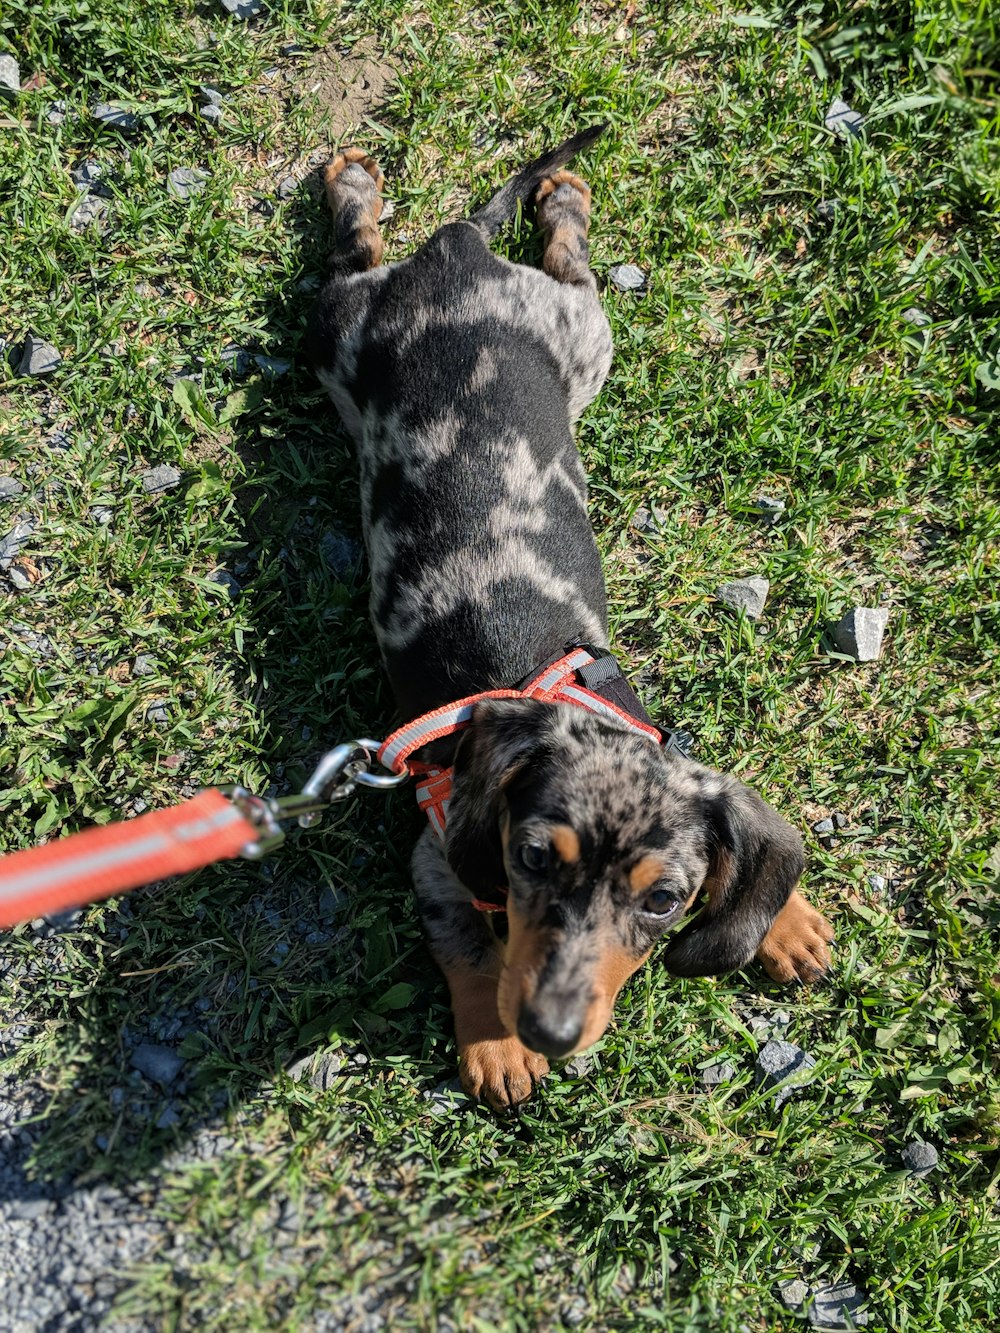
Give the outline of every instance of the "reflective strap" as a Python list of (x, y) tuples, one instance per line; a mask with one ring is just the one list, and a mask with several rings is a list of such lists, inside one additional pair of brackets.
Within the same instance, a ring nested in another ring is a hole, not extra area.
[(661, 733), (656, 729), (645, 724), (628, 714), (608, 700), (583, 687), (570, 684), (562, 687), (555, 696), (556, 700), (576, 704), (594, 713), (605, 715), (625, 724), (630, 728), (650, 738), (658, 744), (662, 741)]
[(0, 857), (0, 928), (6, 928), (34, 918), (64, 911), (158, 880), (239, 856), (243, 848), (257, 839), (257, 830), (221, 792), (210, 788), (190, 800), (166, 810), (152, 812), (124, 822), (91, 828), (45, 845)]
[(484, 692), (441, 707), (421, 716), (393, 732), (382, 745), (378, 753), (378, 760), (391, 771), (398, 773), (404, 771), (406, 758), (417, 750), (468, 725), (473, 709), (478, 702), (490, 699), (514, 699), (522, 697), (522, 693), (515, 690), (499, 690)]

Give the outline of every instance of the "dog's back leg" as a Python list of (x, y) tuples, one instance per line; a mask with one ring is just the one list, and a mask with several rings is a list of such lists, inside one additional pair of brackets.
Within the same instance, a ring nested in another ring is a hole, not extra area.
[(326, 192), (334, 223), (334, 248), (330, 258), (331, 273), (339, 275), (361, 272), (377, 267), (382, 260), (383, 244), (378, 224), (382, 208), (381, 192), (384, 181), (383, 174), (376, 161), (361, 149), (349, 148), (338, 154), (326, 167), (324, 177)]
[(561, 170), (543, 180), (536, 194), (536, 216), (544, 238), (543, 270), (557, 281), (590, 288), (596, 291), (596, 283), (589, 267), (589, 247), (587, 239), (590, 213), (590, 190), (583, 180), (566, 170)]

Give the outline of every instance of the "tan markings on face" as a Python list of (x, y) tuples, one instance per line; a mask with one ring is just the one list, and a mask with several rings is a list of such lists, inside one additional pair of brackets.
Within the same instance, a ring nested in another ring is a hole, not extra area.
[(528, 925), (513, 900), (509, 900), (507, 909), (508, 929), (504, 961), (498, 988), (497, 1007), (501, 1021), (508, 1032), (515, 1034), (521, 1007), (533, 997), (540, 971), (551, 946), (550, 932)]
[(634, 895), (642, 894), (664, 874), (665, 866), (660, 858), (648, 855), (643, 857), (634, 865), (629, 873), (629, 884)]
[(559, 825), (551, 826), (550, 834), (553, 845), (560, 860), (566, 864), (576, 864), (580, 857), (580, 841), (576, 832), (569, 825)]
[(649, 956), (650, 949), (638, 957), (623, 949), (620, 944), (609, 941), (603, 949), (592, 979), (594, 997), (589, 1007), (577, 1051), (585, 1049), (601, 1038), (608, 1026), (616, 999), (623, 985)]

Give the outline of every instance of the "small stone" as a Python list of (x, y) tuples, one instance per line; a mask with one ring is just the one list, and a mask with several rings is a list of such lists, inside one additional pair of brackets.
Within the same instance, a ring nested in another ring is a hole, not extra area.
[(344, 897), (331, 886), (325, 886), (320, 892), (318, 902), (318, 912), (321, 920), (328, 923), (332, 921), (345, 905)]
[(813, 1326), (825, 1330), (850, 1330), (865, 1326), (869, 1321), (869, 1314), (862, 1308), (867, 1296), (854, 1284), (848, 1283), (818, 1285), (812, 1289), (812, 1303), (808, 1308), (808, 1319)]
[(932, 323), (932, 319), (926, 313), (915, 307), (911, 307), (903, 312), (902, 317), (903, 320), (919, 328), (923, 328), (928, 326)]
[(849, 822), (847, 816), (840, 812), (834, 812), (832, 815), (832, 819), (835, 826), (839, 831), (847, 827)]
[(316, 1061), (309, 1077), (310, 1085), (318, 1091), (327, 1091), (333, 1087), (344, 1064), (343, 1054), (337, 1051), (323, 1053)]
[(208, 576), (210, 582), (214, 583), (226, 589), (231, 600), (235, 600), (242, 594), (242, 587), (229, 571), (222, 569), (217, 569)]
[(220, 358), (229, 368), (234, 376), (239, 379), (244, 378), (249, 372), (252, 366), (252, 354), (244, 348), (231, 344), (223, 348), (220, 354)]
[(8, 53), (0, 54), (0, 96), (5, 96), (11, 99), (19, 93), (21, 86), (19, 65), (14, 56)]
[(455, 1079), (439, 1083), (434, 1088), (424, 1092), (423, 1097), (431, 1114), (437, 1116), (451, 1115), (458, 1111), (462, 1110), (467, 1100), (459, 1081)]
[(839, 98), (833, 100), (825, 116), (825, 127), (840, 138), (859, 137), (865, 119), (859, 112), (855, 111), (845, 102)]
[(9, 569), (8, 576), (10, 582), (17, 591), (28, 591), (32, 586), (32, 581), (16, 566)]
[(135, 677), (145, 676), (156, 673), (156, 662), (154, 657), (149, 654), (138, 654), (135, 659), (132, 670), (132, 675)]
[(840, 207), (839, 201), (835, 199), (831, 200), (823, 199), (818, 202), (816, 210), (817, 217), (822, 221), (828, 224), (832, 224)]
[(277, 1223), (278, 1229), (288, 1232), (297, 1232), (301, 1229), (302, 1221), (300, 1213), (290, 1200), (286, 1200), (282, 1206), (281, 1212)]
[(349, 583), (356, 574), (361, 560), (361, 548), (354, 540), (333, 529), (327, 529), (322, 534), (318, 543), (321, 556), (326, 566), (341, 583)]
[(791, 1309), (799, 1308), (804, 1304), (811, 1294), (809, 1285), (801, 1279), (788, 1279), (778, 1283), (779, 1294), (784, 1304)]
[(69, 225), (71, 230), (78, 234), (82, 233), (92, 226), (96, 226), (102, 235), (107, 229), (108, 204), (104, 199), (94, 194), (85, 194), (74, 207), (69, 218)]
[(182, 200), (186, 200), (200, 194), (204, 189), (210, 175), (203, 171), (192, 168), (178, 167), (169, 173), (167, 179), (167, 190), (172, 196)]
[(829, 835), (833, 833), (835, 828), (833, 819), (829, 817), (825, 817), (812, 824), (812, 831), (820, 835)]
[(661, 748), (664, 753), (676, 754), (685, 759), (691, 758), (696, 746), (695, 737), (690, 733), (682, 729), (663, 731), (664, 739)]
[(258, 14), (262, 6), (262, 0), (221, 0), (223, 8), (236, 19), (245, 20)]
[(111, 197), (111, 192), (107, 184), (109, 174), (103, 165), (95, 159), (87, 158), (71, 171), (71, 178), (81, 193), (98, 195), (104, 197)]
[(0, 541), (0, 569), (8, 569), (11, 563), (17, 556), (33, 534), (35, 530), (35, 522), (29, 518), (19, 521)]
[(285, 58), (289, 58), (305, 54), (305, 49), (301, 44), (294, 42), (290, 42), (282, 45), (279, 49), (279, 53)]
[(708, 1065), (701, 1070), (701, 1083), (706, 1087), (714, 1087), (731, 1082), (735, 1076), (735, 1069), (731, 1062), (723, 1061)]
[(74, 908), (33, 920), (30, 925), (34, 933), (41, 938), (51, 938), (71, 932), (76, 929), (82, 916), (82, 908)]
[(108, 526), (114, 515), (114, 508), (104, 505), (90, 506), (89, 515), (101, 526)]
[(22, 483), (15, 478), (6, 476), (0, 476), (0, 501), (9, 500), (13, 499), (22, 494), (25, 488)]
[(62, 359), (60, 354), (54, 346), (30, 334), (25, 339), (20, 360), (14, 373), (23, 376), (39, 376), (51, 373), (58, 367)]
[(617, 289), (625, 291), (638, 291), (645, 288), (647, 280), (646, 275), (637, 266), (630, 264), (613, 266), (608, 273), (609, 280)]
[(255, 354), (253, 358), (256, 364), (268, 379), (276, 379), (288, 373), (292, 367), (292, 361), (287, 359), (269, 357), (262, 354)]
[(888, 609), (859, 607), (847, 612), (837, 624), (832, 627), (831, 634), (838, 651), (861, 662), (878, 660), (881, 654), (883, 637), (889, 615)]
[(770, 526), (776, 523), (779, 517), (786, 509), (785, 502), (778, 497), (762, 494), (755, 498), (754, 507), (763, 522)]
[(221, 121), (223, 114), (223, 110), (221, 106), (213, 103), (204, 106), (200, 108), (199, 113), (203, 119), (211, 124), (217, 124)]
[(65, 100), (61, 99), (55, 101), (46, 113), (46, 119), (49, 123), (57, 126), (61, 124), (65, 121), (67, 109), (67, 104)]
[(887, 878), (879, 874), (873, 873), (868, 876), (868, 885), (872, 892), (876, 894), (882, 894), (885, 890), (887, 886)]
[(222, 95), (214, 86), (208, 85), (199, 85), (198, 92), (204, 106), (220, 106), (224, 100)]
[[(758, 1053), (755, 1070), (755, 1081), (758, 1087), (767, 1090), (778, 1088), (774, 1101), (776, 1109), (788, 1100), (803, 1086), (812, 1080), (810, 1072), (815, 1067), (815, 1059), (796, 1045), (782, 1040), (770, 1040)], [(779, 1088), (787, 1079), (794, 1079), (793, 1083)]]
[(95, 120), (106, 126), (117, 129), (124, 133), (133, 133), (141, 127), (141, 117), (137, 114), (116, 103), (101, 103), (93, 106), (92, 113)]
[(158, 700), (151, 703), (146, 710), (146, 720), (157, 725), (164, 725), (170, 722), (170, 717), (169, 710), (165, 700)]
[(717, 587), (716, 598), (737, 611), (742, 610), (750, 619), (758, 619), (763, 612), (769, 590), (769, 581), (762, 577), (755, 576), (733, 581)]
[(566, 1062), (561, 1071), (566, 1078), (579, 1079), (587, 1076), (592, 1070), (595, 1058), (592, 1052), (584, 1051)]
[(155, 1122), (155, 1129), (164, 1130), (174, 1127), (180, 1121), (180, 1116), (177, 1107), (172, 1103), (168, 1103), (161, 1112)]
[(181, 472), (171, 465), (164, 464), (153, 467), (144, 471), (141, 475), (141, 479), (144, 491), (148, 494), (157, 494), (174, 488), (180, 483), (182, 476)]
[(187, 1062), (172, 1048), (149, 1044), (140, 1044), (133, 1052), (130, 1059), (131, 1066), (150, 1081), (158, 1083), (162, 1088), (167, 1089), (176, 1081)]
[(630, 526), (637, 531), (647, 533), (656, 533), (660, 527), (655, 511), (645, 506), (641, 506), (634, 511), (630, 520)]
[(913, 1141), (903, 1149), (901, 1156), (904, 1165), (913, 1176), (920, 1177), (927, 1175), (938, 1165), (939, 1157), (937, 1149), (931, 1144), (921, 1141)]
[(290, 175), (282, 179), (277, 188), (277, 195), (280, 200), (286, 200), (294, 194), (298, 187), (299, 183), (295, 177)]

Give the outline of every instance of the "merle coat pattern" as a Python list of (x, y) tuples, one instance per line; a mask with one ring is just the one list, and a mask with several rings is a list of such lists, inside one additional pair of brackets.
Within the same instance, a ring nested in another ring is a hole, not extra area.
[[(371, 614), (383, 661), (404, 718), (481, 691), (507, 687), (573, 642), (608, 645), (606, 601), (599, 556), (587, 515), (585, 474), (573, 440), (573, 426), (606, 378), (612, 355), (611, 336), (588, 264), (589, 189), (561, 166), (601, 132), (585, 131), (526, 167), (470, 220), (444, 226), (402, 264), (380, 266), (381, 171), (360, 149), (340, 153), (325, 171), (335, 235), (332, 272), (316, 303), (309, 330), (310, 356), (358, 449), (363, 523), (371, 573)], [(433, 757), (455, 763), (455, 784), (444, 846), (428, 828), (413, 853), (414, 881), (433, 953), (450, 983), (463, 1086), (499, 1109), (518, 1105), (547, 1069), (546, 1058), (566, 1055), (600, 1038), (623, 982), (701, 897), (707, 900), (660, 954), (665, 967), (682, 976), (722, 972), (757, 956), (779, 980), (812, 980), (828, 966), (829, 926), (793, 889), (803, 866), (801, 840), (790, 826), (736, 780), (665, 753), (650, 740), (570, 705), (515, 700), (482, 702), (462, 740), (439, 744)], [(545, 244), (541, 272), (493, 256), (486, 242), (521, 202), (533, 201)], [(506, 933), (471, 904), (507, 888)]]

